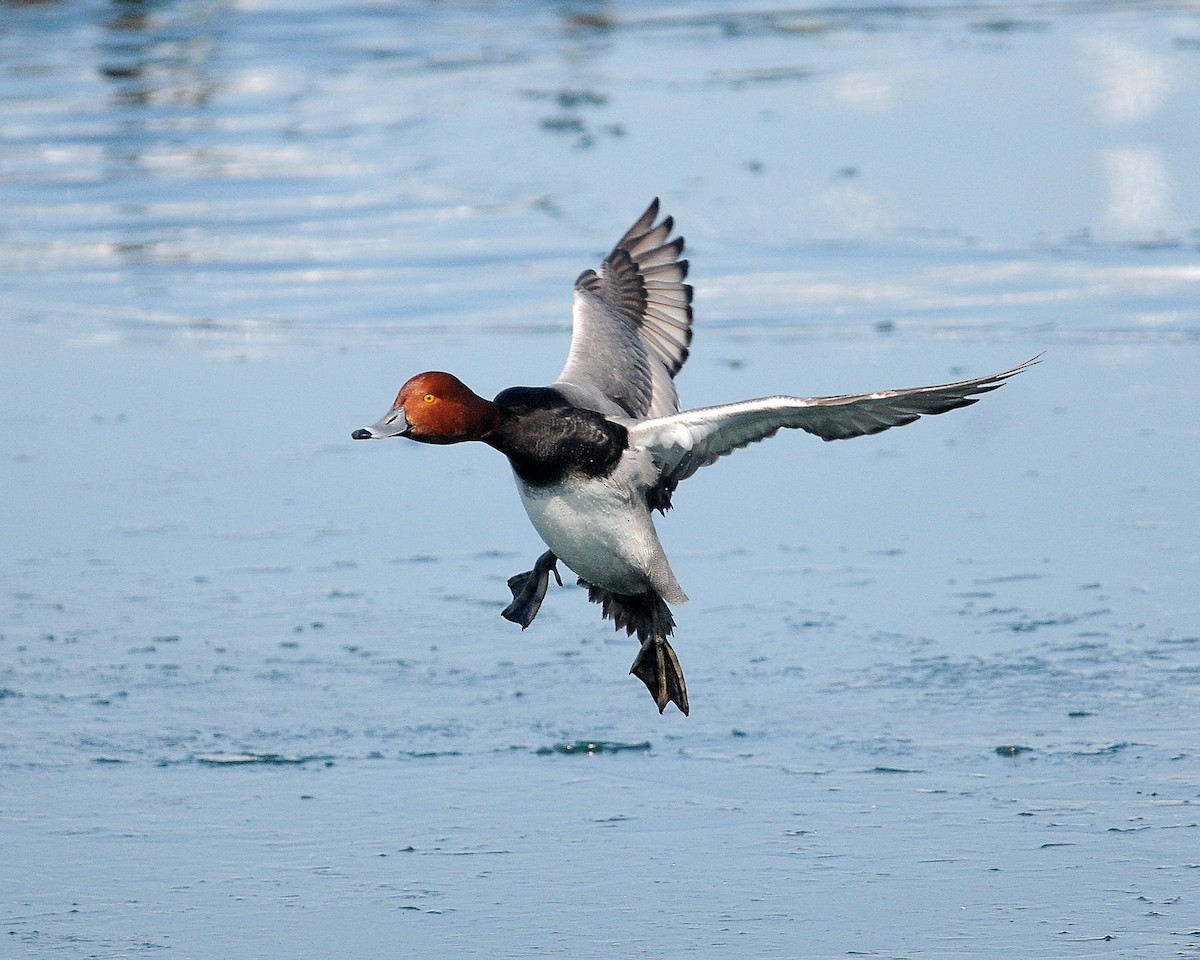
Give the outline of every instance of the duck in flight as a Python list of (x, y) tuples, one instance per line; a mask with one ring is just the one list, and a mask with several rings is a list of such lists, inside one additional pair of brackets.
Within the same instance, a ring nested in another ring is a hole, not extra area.
[(400, 437), (435, 445), (480, 440), (504, 454), (511, 464), (522, 503), (536, 531), (548, 547), (529, 570), (508, 579), (513, 598), (501, 615), (525, 629), (534, 621), (546, 594), (551, 573), (560, 585), (559, 560), (572, 570), (606, 617), (641, 643), (629, 672), (645, 683), (660, 712), (672, 701), (686, 716), (690, 709), (683, 672), (669, 640), (675, 626), (670, 606), (687, 600), (658, 539), (651, 512), (667, 512), (678, 484), (724, 455), (790, 427), (830, 441), (868, 435), (971, 404), (1036, 362), (1037, 358), (1003, 372), (942, 385), (812, 398), (776, 396), (681, 411), (673, 379), (687, 359), (692, 336), (692, 287), (685, 282), (684, 238), (671, 238), (673, 218), (658, 220), (659, 202), (656, 198), (597, 269), (584, 271), (575, 282), (572, 338), (566, 363), (553, 385), (540, 387), (509, 387), (489, 402), (448, 372), (419, 372), (402, 386), (391, 408), (376, 424), (353, 431), (353, 439)]

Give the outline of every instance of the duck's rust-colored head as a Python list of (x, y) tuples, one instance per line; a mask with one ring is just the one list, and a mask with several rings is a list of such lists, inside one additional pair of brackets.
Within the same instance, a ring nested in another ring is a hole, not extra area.
[(428, 371), (412, 377), (401, 388), (391, 409), (376, 424), (354, 431), (352, 439), (376, 439), (399, 436), (426, 443), (445, 444), (486, 438), (499, 424), (500, 412), (496, 404), (478, 396), (453, 375), (438, 371)]

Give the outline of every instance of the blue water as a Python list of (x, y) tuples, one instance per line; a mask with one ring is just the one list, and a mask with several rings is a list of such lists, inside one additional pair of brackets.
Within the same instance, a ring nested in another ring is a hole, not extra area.
[[(1191, 5), (1038, 4), (769, 7), (751, 4), (57, 3), (0, 6), (0, 957), (123, 957), (1150, 957), (1195, 954), (1200, 810), (1200, 514), (1195, 493), (1200, 401), (1200, 30)], [(507, 580), (542, 550), (493, 450), (351, 443), (413, 371), (450, 368), (482, 393), (554, 378), (569, 343), (569, 288), (656, 194), (688, 239), (697, 309), (695, 350), (678, 383), (688, 406), (772, 393), (822, 394), (933, 382), (1000, 370), (1044, 351), (1042, 363), (970, 409), (843, 445), (788, 434), (689, 479), (659, 529), (691, 602), (676, 611), (693, 715), (659, 714), (628, 669), (634, 650), (574, 587), (555, 588), (528, 632), (501, 620)]]

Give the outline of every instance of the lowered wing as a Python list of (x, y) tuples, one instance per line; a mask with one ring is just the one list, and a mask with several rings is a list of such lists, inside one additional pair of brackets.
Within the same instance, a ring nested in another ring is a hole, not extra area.
[(775, 434), (781, 428), (801, 429), (828, 441), (867, 435), (912, 422), (922, 416), (939, 414), (975, 403), (981, 395), (999, 388), (1003, 383), (1039, 361), (1037, 357), (1004, 372), (948, 384), (870, 393), (811, 398), (777, 396), (698, 409), (642, 422), (630, 426), (630, 446), (647, 449), (663, 467), (663, 482), (668, 491), (706, 465), (735, 450)]

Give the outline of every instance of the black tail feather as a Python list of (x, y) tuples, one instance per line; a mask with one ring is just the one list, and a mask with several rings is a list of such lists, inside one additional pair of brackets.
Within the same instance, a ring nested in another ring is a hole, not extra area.
[(614, 621), (617, 630), (623, 629), (630, 635), (636, 634), (642, 646), (629, 671), (645, 684), (662, 713), (671, 701), (687, 716), (689, 709), (686, 684), (677, 656), (667, 639), (674, 631), (674, 618), (666, 602), (655, 592), (634, 595), (616, 594), (580, 579), (579, 584), (588, 588), (589, 600), (601, 605), (603, 617)]

